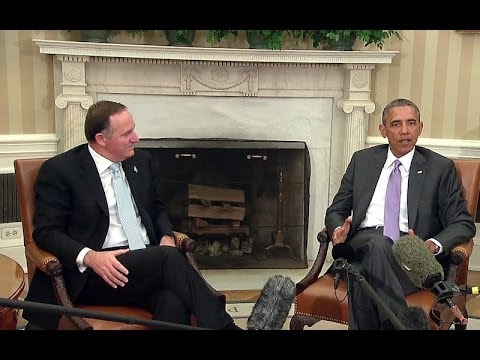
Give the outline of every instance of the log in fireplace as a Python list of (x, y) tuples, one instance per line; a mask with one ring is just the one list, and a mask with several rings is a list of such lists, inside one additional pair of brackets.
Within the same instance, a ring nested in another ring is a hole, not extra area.
[(168, 209), (174, 228), (189, 235), (197, 241), (195, 256), (201, 269), (233, 268), (307, 268), (306, 251), (307, 247), (310, 175), (310, 161), (308, 149), (303, 141), (265, 141), (214, 139), (169, 139), (142, 139), (138, 145), (152, 154), (157, 174), (159, 191)]

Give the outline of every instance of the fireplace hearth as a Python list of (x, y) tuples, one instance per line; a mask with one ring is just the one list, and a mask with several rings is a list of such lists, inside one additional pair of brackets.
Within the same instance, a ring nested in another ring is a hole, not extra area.
[(142, 139), (137, 147), (149, 151), (152, 155), (157, 174), (159, 191), (167, 207), (174, 228), (189, 235), (197, 241), (195, 256), (200, 269), (237, 268), (307, 268), (307, 243), (310, 176), (310, 159), (306, 143), (297, 141), (265, 141), (214, 139)]

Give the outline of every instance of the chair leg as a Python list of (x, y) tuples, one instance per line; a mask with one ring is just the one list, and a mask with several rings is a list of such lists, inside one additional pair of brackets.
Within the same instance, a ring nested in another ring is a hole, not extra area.
[(310, 327), (317, 323), (319, 320), (313, 317), (309, 316), (294, 314), (289, 324), (290, 330), (303, 330), (305, 325)]

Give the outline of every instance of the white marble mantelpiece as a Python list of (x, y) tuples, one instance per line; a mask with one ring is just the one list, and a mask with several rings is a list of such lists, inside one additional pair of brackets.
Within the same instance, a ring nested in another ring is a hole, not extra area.
[(372, 72), (377, 64), (390, 64), (397, 51), (260, 50), (252, 49), (179, 47), (43, 40), (34, 40), (42, 53), (54, 55), (54, 74), (57, 134), (60, 139), (59, 150), (63, 151), (84, 142), (83, 124), (86, 111), (93, 102), (102, 99), (118, 100), (128, 106), (136, 121), (136, 130), (140, 137), (217, 138), (268, 140), (290, 140), (305, 141), (309, 149), (311, 162), (311, 175), (309, 233), (307, 256), (312, 259), (317, 250), (316, 233), (322, 228), (325, 210), (338, 187), (339, 181), (353, 152), (366, 146), (368, 117), (376, 107), (370, 97)]
[(182, 47), (104, 43), (75, 42), (69, 41), (43, 40), (33, 40), (40, 48), (40, 53), (58, 55), (140, 59), (171, 60), (201, 61), (214, 62), (266, 63), (315, 64), (370, 64), (391, 63), (392, 59), (398, 52), (394, 51), (343, 51), (297, 50), (273, 50), (251, 49)]

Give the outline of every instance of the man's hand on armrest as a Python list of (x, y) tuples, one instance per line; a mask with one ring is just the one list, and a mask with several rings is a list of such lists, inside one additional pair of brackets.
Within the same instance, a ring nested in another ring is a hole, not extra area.
[(334, 245), (345, 242), (345, 241), (350, 230), (351, 223), (352, 221), (352, 217), (350, 216), (343, 222), (345, 223), (341, 226), (336, 228), (333, 233), (332, 236), (332, 241), (333, 245)]

